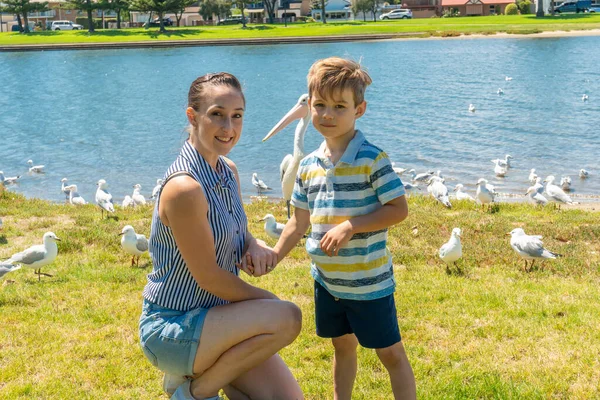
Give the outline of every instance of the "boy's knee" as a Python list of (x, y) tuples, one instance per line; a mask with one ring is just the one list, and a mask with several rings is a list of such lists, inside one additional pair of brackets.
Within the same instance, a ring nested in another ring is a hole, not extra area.
[(358, 341), (354, 334), (348, 334), (343, 336), (337, 337), (332, 339), (332, 343), (334, 347), (336, 353), (347, 354), (356, 352), (358, 345)]
[(381, 361), (387, 368), (399, 366), (407, 362), (408, 360), (401, 341), (395, 344), (386, 348), (380, 349), (376, 349), (376, 353)]

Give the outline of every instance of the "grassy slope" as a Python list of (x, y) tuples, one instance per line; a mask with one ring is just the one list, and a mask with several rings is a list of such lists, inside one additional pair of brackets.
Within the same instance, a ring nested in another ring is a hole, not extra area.
[[(397, 284), (396, 300), (403, 339), (416, 375), (420, 399), (461, 398), (592, 398), (598, 395), (600, 376), (600, 229), (598, 212), (535, 210), (526, 204), (503, 204), (495, 214), (484, 214), (471, 204), (457, 204), (453, 210), (442, 209), (428, 198), (411, 197), (409, 219), (391, 230), (389, 246), (394, 255)], [(145, 277), (151, 268), (148, 256), (142, 257), (143, 268), (130, 268), (130, 258), (120, 249), (118, 233), (125, 224), (132, 224), (138, 232), (149, 234), (151, 207), (117, 212), (118, 219), (100, 221), (98, 210), (92, 205), (77, 208), (28, 199), (6, 192), (0, 195), (0, 210), (5, 226), (0, 232), (0, 260), (38, 241), (44, 232), (52, 229), (61, 239), (58, 259), (44, 270), (56, 276), (38, 281), (31, 270), (20, 270), (5, 276), (16, 283), (0, 285), (0, 399), (48, 398), (133, 399), (166, 398), (160, 391), (161, 374), (146, 361), (138, 347), (137, 326)], [(331, 368), (332, 348), (328, 342), (315, 337), (311, 279), (304, 250), (299, 245), (271, 275), (260, 279), (246, 278), (298, 304), (304, 312), (304, 325), (300, 337), (282, 353), (309, 399), (332, 398)], [(542, 269), (524, 273), (504, 234), (519, 225), (529, 233), (543, 234), (546, 246), (566, 257), (546, 263)], [(359, 351), (359, 372), (354, 399), (389, 399), (391, 391), (386, 374), (372, 351)], [(465, 274), (446, 275), (436, 253), (456, 225), (463, 229), (464, 257), (460, 264)], [(283, 220), (284, 206), (280, 203), (257, 202), (246, 206), (252, 232), (266, 240), (258, 219), (268, 212)]]
[(446, 18), (433, 18), (379, 22), (375, 23), (356, 21), (326, 23), (299, 23), (291, 24), (286, 28), (282, 24), (272, 25), (263, 25), (251, 24), (246, 30), (238, 26), (210, 26), (202, 27), (170, 28), (168, 34), (159, 34), (156, 28), (150, 29), (100, 30), (90, 35), (87, 31), (43, 32), (36, 32), (26, 35), (15, 33), (0, 33), (0, 45), (24, 44), (64, 43), (123, 42), (129, 41), (184, 40), (196, 39), (205, 40), (245, 38), (308, 36), (321, 36), (407, 32), (437, 35), (481, 33), (487, 34), (499, 32), (520, 33), (532, 33), (544, 31), (600, 29), (600, 15), (590, 14), (568, 15), (538, 19), (531, 15)]

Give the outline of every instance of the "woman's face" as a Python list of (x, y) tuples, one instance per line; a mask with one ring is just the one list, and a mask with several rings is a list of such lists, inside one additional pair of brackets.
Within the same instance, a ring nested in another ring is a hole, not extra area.
[(244, 100), (241, 94), (237, 89), (224, 85), (209, 87), (206, 91), (198, 112), (191, 107), (186, 110), (189, 122), (194, 127), (190, 139), (193, 145), (200, 149), (205, 150), (206, 154), (202, 152), (204, 156), (212, 155), (216, 156), (227, 155), (240, 138), (243, 126)]

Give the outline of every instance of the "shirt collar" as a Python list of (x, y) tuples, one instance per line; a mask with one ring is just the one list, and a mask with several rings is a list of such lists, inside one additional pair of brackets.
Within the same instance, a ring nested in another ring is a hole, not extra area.
[[(356, 157), (362, 145), (366, 139), (365, 138), (361, 131), (357, 129), (354, 136), (350, 142), (348, 143), (347, 147), (339, 161), (348, 164), (352, 164), (356, 159)], [(326, 142), (324, 141), (320, 146), (316, 153), (316, 155), (322, 162), (326, 163), (330, 163), (329, 158), (325, 156), (325, 152)]]
[(197, 169), (199, 174), (208, 185), (209, 187), (213, 188), (218, 185), (227, 186), (234, 180), (232, 171), (227, 165), (223, 157), (219, 156), (217, 163), (216, 170), (210, 165), (190, 142), (186, 140), (182, 149), (182, 155), (191, 162), (192, 168)]

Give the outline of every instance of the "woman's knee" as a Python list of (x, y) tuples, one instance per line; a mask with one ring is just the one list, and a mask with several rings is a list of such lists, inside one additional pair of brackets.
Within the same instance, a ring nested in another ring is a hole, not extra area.
[(298, 336), (301, 330), (302, 324), (302, 313), (299, 307), (293, 303), (286, 301), (282, 301), (280, 305), (282, 308), (282, 322), (283, 324), (281, 332), (284, 333), (289, 340), (290, 343)]

